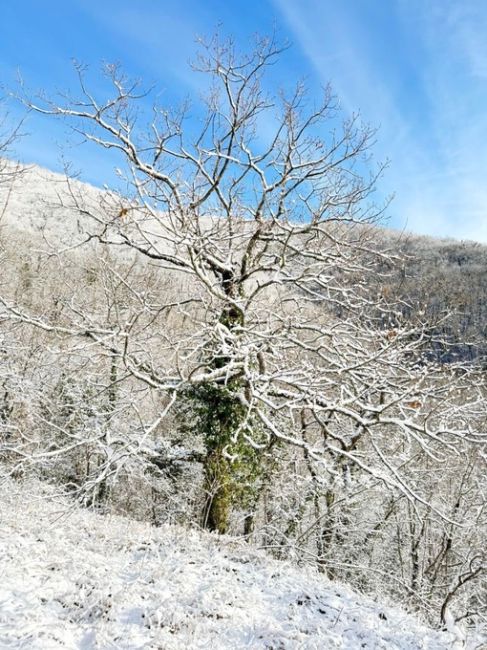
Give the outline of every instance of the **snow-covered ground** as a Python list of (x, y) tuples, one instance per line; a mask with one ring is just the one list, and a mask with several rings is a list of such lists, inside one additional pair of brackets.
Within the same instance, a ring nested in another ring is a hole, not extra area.
[(434, 632), (399, 610), (385, 608), (339, 584), (329, 582), (319, 574), (276, 561), (232, 538), (223, 538), (175, 527), (156, 528), (126, 518), (99, 515), (73, 506), (62, 498), (47, 499), (48, 489), (37, 484), (23, 485), (9, 480), (0, 485), (0, 648), (53, 649), (186, 649), (199, 648), (234, 650), (241, 648), (277, 649), (426, 649), (430, 650), (455, 648), (453, 635)]

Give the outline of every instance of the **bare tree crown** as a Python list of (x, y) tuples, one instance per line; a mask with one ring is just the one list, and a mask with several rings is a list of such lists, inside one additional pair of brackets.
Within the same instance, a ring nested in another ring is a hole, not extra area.
[[(233, 43), (215, 38), (203, 45), (194, 72), (209, 75), (209, 93), (195, 108), (188, 103), (178, 110), (150, 106), (151, 95), (126, 78), (117, 66), (105, 67), (112, 95), (101, 99), (89, 90), (82, 67), (78, 65), (79, 98), (24, 100), (32, 111), (62, 118), (85, 140), (121, 155), (121, 172), (131, 191), (85, 196), (72, 184), (64, 203), (77, 213), (84, 241), (98, 260), (81, 291), (60, 295), (51, 311), (7, 295), (0, 296), (1, 317), (51, 341), (55, 354), (76, 368), (96, 362), (88, 387), (104, 377), (106, 398), (102, 418), (85, 413), (88, 425), (79, 425), (72, 402), (82, 402), (90, 391), (61, 377), (51, 393), (72, 401), (59, 416), (42, 411), (43, 424), (56, 431), (55, 449), (39, 446), (31, 453), (32, 440), (24, 435), (21, 445), (11, 447), (21, 460), (41, 462), (93, 445), (102, 459), (90, 465), (83, 489), (107, 498), (110, 486), (129, 464), (164, 467), (161, 450), (172, 432), (202, 444), (185, 452), (185, 459), (202, 465), (203, 525), (226, 533), (234, 510), (245, 509), (245, 531), (249, 534), (268, 505), (270, 486), (291, 489), (275, 467), (286, 453), (296, 485), (305, 485), (298, 510), (277, 537), (308, 542), (313, 533), (319, 560), (333, 564), (332, 549), (343, 547), (338, 511), (346, 521), (358, 493), (373, 494), (370, 512), (379, 504), (384, 517), (363, 536), (366, 545), (401, 512), (407, 512), (411, 539), (422, 540), (431, 517), (437, 522), (442, 548), (427, 569), (435, 578), (458, 520), (458, 508), (436, 494), (427, 473), (451, 459), (473, 458), (483, 442), (484, 388), (477, 369), (461, 364), (440, 364), (431, 359), (431, 329), (419, 309), (406, 319), (401, 299), (391, 299), (384, 285), (398, 255), (389, 253), (375, 224), (384, 211), (371, 200), (383, 166), (373, 167), (369, 154), (376, 133), (356, 115), (344, 119), (330, 87), (324, 90), (320, 103), (313, 103), (300, 82), (290, 92), (273, 95), (265, 91), (265, 77), (283, 50), (273, 39), (260, 39), (248, 56), (236, 53)], [(444, 607), (485, 568), (471, 548), (460, 563), (466, 570), (444, 594)], [(417, 547), (411, 551), (411, 592), (417, 587), (419, 572)], [(73, 269), (74, 242), (48, 258), (67, 260)], [(466, 482), (479, 470), (473, 459), (465, 470)]]

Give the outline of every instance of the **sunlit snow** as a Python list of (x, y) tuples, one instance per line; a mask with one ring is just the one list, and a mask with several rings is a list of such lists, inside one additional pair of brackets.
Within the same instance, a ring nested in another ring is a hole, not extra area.
[(9, 480), (0, 486), (1, 511), (0, 546), (0, 648), (59, 649), (176, 649), (191, 648), (236, 649), (240, 648), (271, 649), (315, 648), (320, 649), (418, 649), (439, 650), (453, 647), (453, 635), (429, 630), (401, 611), (383, 607), (337, 583), (331, 583), (318, 573), (273, 560), (232, 538), (222, 538), (177, 527), (155, 527), (120, 517), (106, 516), (81, 509), (60, 498), (46, 499), (46, 488), (35, 484), (24, 485)]

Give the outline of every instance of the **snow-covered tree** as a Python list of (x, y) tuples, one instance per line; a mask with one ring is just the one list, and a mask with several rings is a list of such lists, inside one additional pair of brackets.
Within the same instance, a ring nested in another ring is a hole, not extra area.
[[(212, 80), (206, 102), (173, 111), (154, 105), (148, 116), (149, 97), (113, 67), (106, 68), (112, 94), (95, 98), (79, 68), (80, 97), (62, 101), (26, 100), (38, 112), (66, 119), (87, 140), (120, 155), (119, 190), (95, 191), (72, 180), (53, 189), (42, 243), (31, 233), (2, 229), (1, 342), (5, 361), (0, 372), (0, 454), (9, 475), (34, 464), (43, 477), (70, 487), (89, 505), (112, 503), (143, 519), (188, 521), (197, 509), (202, 526), (221, 532), (243, 532), (280, 556), (311, 560), (325, 573), (378, 593), (384, 590), (445, 622), (452, 607), (457, 618), (485, 617), (485, 503), (482, 495), (485, 466), (485, 385), (480, 371), (437, 350), (450, 350), (455, 320), (447, 321), (443, 303), (423, 305), (428, 276), (398, 279), (398, 242), (375, 225), (383, 210), (371, 202), (381, 167), (374, 168), (368, 156), (375, 134), (355, 116), (344, 120), (330, 88), (319, 103), (313, 103), (301, 84), (290, 93), (275, 96), (265, 91), (265, 75), (280, 56), (273, 40), (260, 40), (248, 56), (237, 56), (231, 43), (214, 40), (204, 47), (196, 67)], [(6, 163), (0, 173), (5, 198), (19, 170)]]
[[(115, 302), (107, 324), (105, 310), (71, 296), (61, 320), (47, 319), (4, 299), (3, 308), (9, 318), (63, 336), (80, 338), (110, 357), (114, 368), (160, 395), (161, 408), (153, 422), (145, 422), (138, 433), (146, 440), (176, 408), (184, 432), (202, 435), (206, 501), (202, 520), (209, 529), (226, 532), (233, 506), (238, 506), (243, 485), (252, 497), (245, 500), (249, 518), (257, 510), (266, 461), (276, 443), (303, 450), (315, 483), (327, 491), (331, 482), (349, 482), (358, 473), (404, 495), (409, 500), (438, 510), (413, 474), (406, 472), (408, 458), (419, 450), (440, 459), (462, 444), (480, 439), (451, 396), (465, 384), (465, 374), (453, 366), (447, 370), (426, 360), (428, 326), (419, 318), (407, 320), (381, 289), (371, 293), (367, 278), (381, 273), (392, 258), (376, 243), (380, 232), (372, 225), (383, 212), (370, 201), (381, 168), (372, 171), (368, 157), (374, 134), (356, 115), (342, 121), (336, 99), (328, 88), (320, 102), (310, 101), (301, 83), (291, 92), (274, 97), (263, 90), (263, 77), (281, 53), (272, 39), (259, 40), (250, 55), (236, 56), (232, 43), (215, 39), (203, 47), (196, 68), (209, 76), (212, 85), (204, 105), (175, 111), (154, 106), (148, 123), (144, 122), (147, 95), (112, 66), (106, 69), (114, 92), (110, 97), (96, 98), (86, 86), (82, 68), (78, 68), (81, 96), (63, 103), (27, 101), (36, 112), (65, 118), (89, 141), (120, 154), (131, 193), (110, 193), (94, 203), (72, 193), (87, 240), (126, 251), (170, 280), (172, 297), (165, 284), (147, 289), (111, 268), (130, 298)], [(481, 399), (473, 387), (471, 400)]]

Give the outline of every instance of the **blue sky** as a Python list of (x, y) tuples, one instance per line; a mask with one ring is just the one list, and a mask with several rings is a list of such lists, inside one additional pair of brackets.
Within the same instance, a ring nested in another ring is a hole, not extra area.
[[(391, 162), (379, 188), (382, 195), (396, 194), (388, 212), (391, 226), (415, 232), (487, 241), (487, 2), (479, 0), (235, 0), (225, 2), (214, 0), (177, 2), (173, 0), (42, 0), (2, 1), (0, 19), (0, 81), (8, 88), (14, 87), (18, 69), (30, 89), (42, 88), (49, 94), (76, 87), (70, 59), (89, 64), (94, 87), (100, 83), (96, 73), (101, 61), (120, 62), (129, 74), (158, 85), (161, 102), (171, 104), (202, 92), (203, 79), (191, 72), (188, 63), (195, 53), (195, 36), (211, 34), (217, 27), (222, 34), (232, 35), (243, 49), (256, 31), (263, 34), (276, 30), (279, 38), (293, 43), (271, 74), (274, 87), (292, 85), (300, 78), (305, 78), (312, 93), (318, 93), (322, 84), (331, 81), (346, 113), (359, 111), (365, 120), (380, 128), (374, 152), (376, 159)], [(65, 126), (45, 119), (29, 117), (24, 130), (31, 133), (16, 148), (22, 160), (60, 169), (61, 153), (73, 161), (85, 179), (100, 185), (110, 181), (112, 161), (103, 151), (66, 146)], [(19, 115), (19, 106), (10, 105), (11, 116)]]

